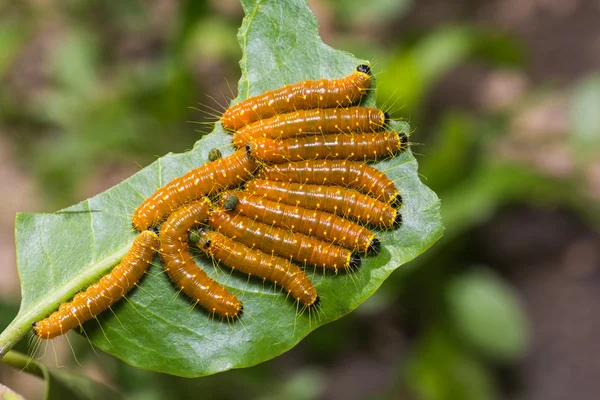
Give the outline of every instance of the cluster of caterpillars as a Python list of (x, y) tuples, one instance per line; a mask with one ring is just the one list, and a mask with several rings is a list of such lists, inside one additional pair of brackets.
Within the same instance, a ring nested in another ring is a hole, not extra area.
[(98, 282), (77, 295), (47, 318), (33, 324), (34, 333), (45, 340), (60, 335), (102, 312), (132, 289), (151, 263), (154, 253), (159, 252), (165, 271), (178, 289), (209, 312), (228, 319), (238, 317), (244, 307), (239, 299), (197, 266), (189, 252), (190, 236), (200, 250), (227, 267), (273, 282), (287, 291), (292, 298), (307, 307), (313, 307), (320, 301), (317, 291), (301, 266), (309, 265), (335, 271), (352, 271), (361, 265), (361, 256), (379, 252), (381, 243), (370, 228), (393, 229), (402, 223), (400, 211), (402, 199), (393, 181), (384, 174), (366, 163), (395, 156), (409, 145), (405, 133), (387, 131), (388, 115), (378, 109), (354, 106), (371, 88), (371, 72), (368, 66), (360, 65), (352, 74), (340, 79), (302, 81), (248, 99), (226, 110), (221, 121), (225, 129), (233, 133), (233, 144), (238, 150), (228, 157), (216, 159), (170, 182), (144, 201), (134, 212), (132, 220), (134, 228), (141, 232), (120, 264)]

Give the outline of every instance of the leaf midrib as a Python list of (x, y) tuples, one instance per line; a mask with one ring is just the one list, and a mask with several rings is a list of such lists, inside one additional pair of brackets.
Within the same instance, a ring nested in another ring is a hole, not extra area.
[[(46, 295), (27, 305), (27, 310), (20, 310), (17, 316), (0, 335), (0, 358), (17, 343), (20, 339), (26, 335), (32, 323), (37, 321), (49, 315), (56, 310), (58, 305), (72, 298), (79, 291), (95, 282), (121, 260), (130, 248), (135, 238), (132, 238), (122, 246), (113, 251), (102, 256), (102, 258), (89, 264), (80, 273), (75, 275), (65, 283), (54, 288)], [(30, 214), (28, 213), (19, 213), (16, 221)], [(93, 225), (91, 226), (92, 232), (94, 231)]]

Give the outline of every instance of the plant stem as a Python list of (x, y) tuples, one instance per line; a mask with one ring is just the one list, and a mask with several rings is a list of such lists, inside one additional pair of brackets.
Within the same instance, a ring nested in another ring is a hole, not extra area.
[(43, 379), (45, 378), (44, 370), (40, 366), (37, 362), (33, 360), (28, 356), (24, 354), (14, 351), (10, 351), (2, 358), (1, 362), (5, 364), (39, 377)]

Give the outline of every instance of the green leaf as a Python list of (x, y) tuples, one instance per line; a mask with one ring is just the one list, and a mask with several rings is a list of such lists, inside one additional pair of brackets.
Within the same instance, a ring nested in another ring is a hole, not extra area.
[[(440, 77), (465, 59), (468, 55), (472, 48), (474, 39), (470, 30), (460, 27), (450, 26), (441, 28), (427, 35), (408, 49), (403, 48), (398, 49), (386, 69), (380, 75), (381, 81), (387, 84), (378, 90), (382, 99), (400, 99), (402, 106), (402, 113), (412, 115), (413, 110), (421, 105), (423, 96)], [(395, 104), (392, 100), (389, 104)]]
[(0, 49), (3, 49), (0, 53), (0, 79), (4, 77), (5, 74), (8, 70), (21, 49), (22, 45), (27, 38), (29, 29), (14, 22), (9, 22), (4, 19), (0, 25)]
[(67, 33), (66, 38), (60, 42), (60, 46), (54, 54), (51, 63), (52, 68), (58, 82), (74, 96), (81, 100), (89, 95), (94, 90), (97, 83), (95, 79), (97, 66), (97, 56), (98, 48), (92, 37), (83, 29), (80, 30), (74, 29)]
[[(2, 361), (4, 363), (37, 376), (45, 380), (46, 384), (46, 391), (43, 399), (52, 400), (115, 400), (122, 399), (121, 395), (109, 387), (87, 377), (79, 374), (49, 368), (33, 360), (29, 357), (11, 350)], [(0, 395), (1, 393), (1, 386), (0, 384)]]
[(440, 134), (436, 135), (435, 140), (428, 149), (429, 156), (421, 162), (420, 168), (423, 175), (427, 177), (427, 182), (430, 187), (439, 192), (455, 187), (457, 183), (464, 179), (472, 171), (475, 161), (473, 156), (476, 138), (479, 133), (472, 118), (460, 112), (450, 112), (441, 117), (440, 126)]
[(45, 398), (51, 400), (115, 400), (122, 399), (121, 395), (112, 389), (91, 379), (86, 376), (69, 372), (53, 370), (46, 368), (46, 381), (48, 385)]
[(0, 383), (0, 399), (3, 400), (24, 400), (26, 399), (19, 394), (13, 391), (9, 388), (5, 386)]
[[(442, 26), (427, 34), (408, 48), (398, 48), (384, 70), (378, 75), (381, 81), (386, 84), (379, 89), (380, 98), (387, 99), (401, 99), (398, 103), (403, 106), (392, 114), (410, 115), (414, 121), (416, 113), (422, 113), (420, 109), (423, 99), (435, 83), (452, 69), (471, 58), (476, 57), (494, 65), (499, 65), (516, 67), (521, 65), (521, 53), (519, 43), (510, 38), (483, 29), (479, 29), (466, 25)], [(389, 104), (395, 104), (393, 100)]]
[[(431, 246), (442, 235), (439, 200), (418, 178), (416, 161), (409, 151), (399, 156), (376, 165), (396, 182), (406, 201), (402, 209), (405, 224), (396, 231), (379, 233), (383, 244), (380, 254), (366, 259), (357, 274), (331, 276), (318, 272), (311, 274), (321, 299), (320, 313), (298, 315), (295, 305), (280, 292), (262, 282), (215, 268), (211, 260), (198, 256), (198, 264), (232, 291), (245, 304), (242, 320), (227, 323), (209, 316), (176, 291), (162, 272), (158, 258), (138, 288), (110, 311), (83, 326), (93, 344), (134, 366), (181, 376), (194, 377), (257, 364), (289, 350), (311, 331), (350, 312), (371, 295), (393, 271)], [(165, 183), (207, 162), (209, 149), (219, 148), (224, 156), (232, 153), (231, 136), (217, 124), (215, 130), (197, 143), (194, 149), (184, 154), (168, 154), (122, 183), (61, 213), (51, 214), (19, 214), (16, 223), (17, 255), (23, 298), (18, 316), (0, 337), (0, 355), (30, 330), (31, 323), (48, 315), (64, 301), (108, 271), (127, 251), (136, 235), (131, 228), (130, 218), (135, 207)], [(304, 0), (260, 1), (244, 0), (243, 5), (246, 16), (238, 35), (243, 52), (239, 100), (294, 82), (308, 79), (341, 77), (349, 74), (364, 61), (324, 45), (318, 35), (317, 23)], [(395, 129), (410, 130), (407, 124), (394, 122)], [(374, 92), (364, 104), (374, 105)]]
[(473, 357), (458, 346), (448, 334), (448, 328), (443, 325), (431, 327), (425, 334), (421, 336), (415, 347), (415, 353), (406, 361), (406, 384), (415, 397), (424, 400), (493, 400), (498, 398), (496, 386), (491, 373), (481, 361)]
[(490, 271), (479, 269), (459, 277), (450, 283), (447, 292), (447, 296), (452, 317), (458, 331), (464, 339), (486, 355), (498, 361), (512, 361), (522, 356), (527, 346), (529, 336), (528, 332), (527, 319), (513, 290), (496, 275)]
[(520, 165), (502, 164), (492, 160), (482, 163), (465, 179), (450, 190), (445, 192), (442, 210), (443, 220), (448, 227), (444, 237), (444, 241), (457, 237), (473, 227), (488, 221), (497, 210), (504, 205), (518, 201), (547, 201), (554, 203), (563, 191), (557, 192), (555, 183), (530, 170), (522, 168)]
[(584, 161), (595, 160), (597, 156), (600, 145), (600, 113), (597, 112), (600, 108), (600, 74), (596, 74), (587, 78), (582, 82), (576, 86), (571, 96), (569, 114), (572, 130), (569, 137), (574, 146), (577, 158)]
[(389, 23), (390, 20), (396, 20), (411, 10), (414, 0), (381, 0), (371, 3), (366, 6), (364, 0), (328, 0), (328, 6), (331, 7), (338, 23), (349, 25), (353, 27), (358, 26), (368, 27), (374, 24), (382, 24)]

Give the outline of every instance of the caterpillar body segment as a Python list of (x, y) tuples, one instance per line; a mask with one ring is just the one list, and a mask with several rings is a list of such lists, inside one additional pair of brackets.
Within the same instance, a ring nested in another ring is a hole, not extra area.
[(249, 218), (266, 224), (296, 232), (337, 244), (346, 248), (364, 253), (377, 253), (380, 248), (380, 242), (370, 230), (353, 222), (330, 213), (317, 210), (313, 210), (270, 200), (241, 191), (229, 191), (222, 194), (224, 208), (242, 214)]
[(242, 303), (230, 292), (216, 281), (211, 278), (201, 269), (197, 265), (189, 253), (188, 232), (191, 228), (204, 222), (208, 219), (210, 202), (205, 198), (183, 207), (172, 213), (162, 226), (159, 235), (161, 247), (161, 257), (163, 261), (165, 270), (176, 287), (211, 313), (215, 313), (225, 318), (236, 317), (243, 309)]
[(143, 231), (136, 238), (131, 248), (118, 265), (109, 273), (101, 278), (99, 282), (89, 286), (86, 290), (75, 295), (72, 301), (60, 305), (59, 309), (48, 317), (32, 324), (34, 334), (43, 339), (50, 339), (63, 334), (96, 316), (124, 297), (136, 284), (146, 271), (159, 247), (158, 235), (151, 231)]
[(358, 107), (351, 107), (347, 108), (334, 108), (322, 109), (300, 110), (285, 114), (280, 114), (268, 119), (261, 120), (251, 124), (235, 132), (232, 140), (235, 146), (243, 147), (254, 139), (261, 138), (283, 140), (283, 139), (321, 134), (335, 134), (361, 132), (375, 132), (383, 130), (389, 117), (382, 111), (374, 108)]
[(317, 135), (280, 140), (275, 140), (263, 138), (257, 138), (246, 145), (248, 154), (265, 163), (280, 163), (321, 159), (375, 161), (393, 157), (405, 148), (408, 139), (403, 133), (391, 132), (379, 132), (377, 133), (364, 133)]
[(135, 229), (142, 230), (158, 225), (164, 218), (179, 207), (203, 196), (215, 194), (224, 189), (236, 186), (241, 184), (250, 178), (257, 167), (256, 161), (245, 152), (240, 150), (227, 157), (221, 158), (203, 165), (172, 181), (158, 190), (151, 196), (143, 201), (141, 205), (135, 210), (132, 220)]
[(353, 73), (343, 78), (330, 80), (325, 79), (311, 80), (295, 83), (251, 97), (229, 108), (222, 116), (222, 124), (225, 129), (235, 131), (255, 121), (271, 117), (278, 114), (287, 113), (303, 109), (345, 107), (356, 102), (367, 93), (371, 85), (371, 71), (368, 65), (359, 65)]
[(250, 248), (220, 233), (213, 231), (199, 230), (197, 246), (200, 250), (232, 269), (270, 281), (284, 288), (296, 300), (307, 306), (312, 306), (318, 304), (318, 297), (316, 289), (306, 274), (296, 265), (284, 258)]
[(402, 204), (402, 198), (393, 181), (388, 178), (384, 173), (362, 162), (343, 160), (307, 160), (266, 166), (259, 171), (256, 176), (260, 179), (284, 182), (290, 182), (321, 185), (336, 185), (354, 189), (369, 195), (374, 198), (398, 207)]
[(215, 210), (210, 214), (209, 223), (211, 227), (229, 237), (242, 243), (251, 248), (255, 248), (269, 254), (276, 254), (282, 257), (293, 260), (302, 265), (307, 264), (336, 271), (341, 270), (353, 270), (360, 266), (361, 260), (359, 256), (348, 249), (304, 235), (304, 234), (268, 225), (235, 213), (222, 210)]
[(395, 228), (402, 223), (402, 217), (398, 210), (388, 204), (372, 198), (355, 190), (332, 186), (307, 185), (303, 184), (270, 181), (254, 179), (246, 184), (247, 193), (270, 200), (300, 207), (328, 212), (342, 217), (356, 220), (361, 223), (385, 229)]

